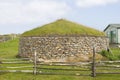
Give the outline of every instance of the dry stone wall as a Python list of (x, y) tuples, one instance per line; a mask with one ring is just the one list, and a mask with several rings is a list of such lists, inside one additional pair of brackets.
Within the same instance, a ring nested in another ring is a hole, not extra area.
[(12, 38), (9, 36), (0, 36), (0, 42), (4, 42), (10, 40)]
[(20, 41), (19, 56), (24, 57), (28, 57), (32, 58), (35, 50), (36, 50), (38, 58), (44, 60), (57, 59), (55, 60), (63, 59), (67, 57), (76, 56), (80, 54), (88, 54), (93, 53), (93, 46), (97, 47), (96, 48), (96, 51), (99, 52), (99, 51), (107, 49), (109, 42), (107, 37), (98, 37), (86, 36), (82, 36), (80, 37), (22, 37), (21, 36)]

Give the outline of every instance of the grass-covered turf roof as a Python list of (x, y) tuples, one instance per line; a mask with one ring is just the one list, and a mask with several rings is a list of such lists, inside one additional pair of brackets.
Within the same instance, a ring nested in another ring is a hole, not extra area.
[(61, 19), (59, 20), (58, 20), (52, 23), (44, 25), (45, 26), (38, 27), (29, 31), (24, 32), (22, 35), (23, 36), (79, 36), (84, 35), (87, 36), (85, 35), (89, 36), (87, 35), (92, 36), (105, 36), (104, 32), (102, 32), (98, 30), (88, 27), (87, 27), (83, 25), (72, 22), (67, 20)]

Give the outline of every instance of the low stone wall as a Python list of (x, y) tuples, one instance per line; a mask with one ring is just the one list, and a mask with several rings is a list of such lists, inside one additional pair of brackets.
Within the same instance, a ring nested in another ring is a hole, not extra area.
[(9, 36), (0, 36), (0, 42), (4, 42), (12, 39), (11, 38), (10, 36)]
[(62, 59), (67, 57), (76, 56), (80, 54), (88, 54), (93, 53), (93, 46), (97, 47), (96, 48), (96, 51), (99, 52), (99, 51), (107, 49), (107, 48), (109, 44), (108, 38), (106, 37), (94, 37), (90, 36), (86, 37), (84, 36), (80, 36), (82, 37), (21, 37), (20, 40), (19, 52), (19, 56), (24, 57), (30, 57), (30, 59), (33, 55), (35, 49), (37, 53), (37, 55), (39, 58), (40, 59), (46, 60), (55, 59)]

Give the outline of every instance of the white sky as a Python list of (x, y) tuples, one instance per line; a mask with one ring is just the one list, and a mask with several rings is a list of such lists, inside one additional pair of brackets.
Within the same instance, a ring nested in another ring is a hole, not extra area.
[(52, 22), (58, 19), (63, 18), (82, 24), (95, 28), (101, 30), (103, 30), (108, 24), (113, 23), (119, 23), (120, 25), (120, 15), (119, 17), (120, 11), (120, 0), (0, 0), (0, 34), (19, 33), (23, 33), (24, 31), (29, 30), (38, 26), (40, 26), (44, 24)]

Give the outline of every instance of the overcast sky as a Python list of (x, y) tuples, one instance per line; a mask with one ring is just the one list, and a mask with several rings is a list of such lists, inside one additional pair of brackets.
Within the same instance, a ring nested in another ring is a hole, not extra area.
[(0, 34), (18, 33), (22, 33), (26, 31), (48, 23), (55, 21), (55, 20), (63, 18), (74, 22), (95, 28), (102, 31), (108, 24), (120, 24), (120, 0), (0, 0)]

